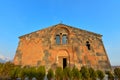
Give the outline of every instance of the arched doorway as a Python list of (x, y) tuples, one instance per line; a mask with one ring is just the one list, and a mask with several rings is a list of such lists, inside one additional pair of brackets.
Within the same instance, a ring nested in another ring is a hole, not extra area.
[(69, 67), (69, 61), (70, 63), (69, 58), (70, 60), (69, 55), (69, 53), (65, 50), (59, 50), (57, 54), (57, 58), (58, 66), (59, 66), (63, 68), (67, 67), (68, 65)]

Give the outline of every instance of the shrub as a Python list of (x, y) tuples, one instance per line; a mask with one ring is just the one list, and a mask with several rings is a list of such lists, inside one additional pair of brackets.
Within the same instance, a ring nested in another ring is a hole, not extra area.
[(63, 78), (63, 71), (61, 67), (57, 67), (55, 71), (55, 76), (56, 80), (62, 80)]
[(67, 80), (71, 79), (72, 73), (70, 67), (65, 67), (67, 68), (64, 68), (63, 72), (63, 76), (65, 80)]
[(54, 78), (54, 73), (52, 69), (49, 69), (48, 72), (47, 76), (48, 80), (50, 80)]
[(90, 76), (89, 71), (87, 67), (83, 66), (83, 68), (82, 66), (80, 71), (82, 75), (82, 79), (85, 80), (89, 80)]
[(35, 67), (31, 67), (29, 68), (28, 69), (27, 73), (27, 77), (29, 77), (29, 79), (33, 80), (31, 79), (34, 77), (36, 77), (37, 73), (36, 68)]
[(72, 79), (75, 80), (80, 80), (81, 78), (81, 74), (77, 68), (75, 67), (73, 67), (72, 72)]
[(108, 74), (108, 79), (110, 80), (114, 80), (114, 76), (113, 75), (110, 71), (106, 71), (107, 76)]
[(43, 80), (46, 74), (45, 67), (43, 66), (41, 66), (37, 68), (36, 76), (37, 80)]
[(13, 80), (17, 78), (19, 76), (21, 68), (17, 66), (16, 67), (15, 66), (13, 70), (11, 70), (10, 75), (10, 76)]
[(105, 76), (106, 75), (102, 72), (104, 71), (98, 70), (97, 69), (97, 74), (99, 79), (102, 80)]
[(119, 80), (120, 78), (120, 68), (115, 68), (114, 70), (114, 74)]
[(87, 69), (89, 70), (90, 77), (92, 80), (96, 80), (97, 76), (97, 75), (96, 71), (92, 68)]
[(6, 78), (10, 78), (11, 71), (13, 70), (15, 65), (14, 64), (10, 62), (5, 62), (7, 63), (1, 64), (0, 74), (2, 77), (8, 79)]

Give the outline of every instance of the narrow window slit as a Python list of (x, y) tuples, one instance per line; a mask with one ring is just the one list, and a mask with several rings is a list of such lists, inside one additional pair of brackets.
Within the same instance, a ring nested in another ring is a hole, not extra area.
[(86, 42), (86, 47), (89, 49), (87, 50), (91, 50), (89, 41)]

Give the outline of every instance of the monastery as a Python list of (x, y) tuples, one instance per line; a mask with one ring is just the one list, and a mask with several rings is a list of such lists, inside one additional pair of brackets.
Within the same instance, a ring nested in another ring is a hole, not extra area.
[(84, 30), (77, 28), (64, 24), (62, 24), (60, 23), (41, 30), (36, 31), (19, 37), (19, 42), (14, 59), (14, 63), (15, 65), (30, 66), (38, 66), (42, 65), (45, 66), (46, 69), (53, 68), (57, 68), (55, 67), (59, 66), (63, 68), (68, 67), (66, 66), (72, 67), (76, 66), (79, 69), (83, 66), (91, 67), (95, 69), (100, 69), (107, 70), (111, 68), (110, 62), (107, 55), (104, 45), (102, 41), (102, 35), (92, 32)]

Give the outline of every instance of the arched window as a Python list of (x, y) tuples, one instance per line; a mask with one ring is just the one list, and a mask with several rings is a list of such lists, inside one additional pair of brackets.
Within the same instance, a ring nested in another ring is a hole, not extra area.
[(62, 38), (62, 44), (67, 44), (67, 35), (63, 35)]
[(68, 38), (67, 40), (67, 35), (65, 34), (59, 33), (61, 34), (57, 34), (55, 40), (56, 38), (56, 44), (67, 44)]
[(86, 41), (86, 46), (88, 49), (89, 51), (90, 49), (90, 45), (89, 41)]
[(60, 35), (56, 35), (56, 44), (60, 44)]
[(59, 27), (55, 29), (54, 37), (55, 41), (54, 40), (55, 44), (57, 44), (60, 45), (58, 44), (63, 45), (68, 44), (69, 40), (68, 42), (69, 38), (69, 31), (66, 27), (62, 26)]

